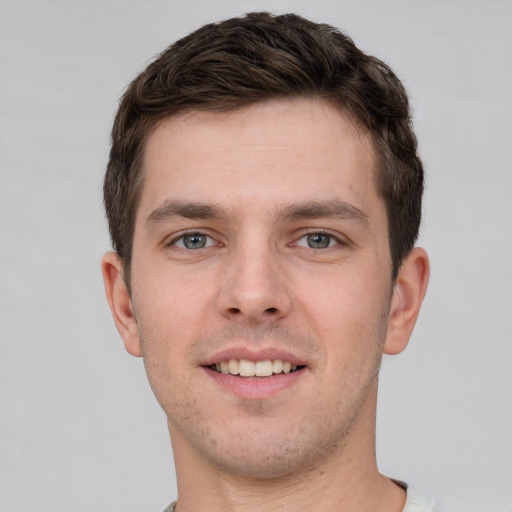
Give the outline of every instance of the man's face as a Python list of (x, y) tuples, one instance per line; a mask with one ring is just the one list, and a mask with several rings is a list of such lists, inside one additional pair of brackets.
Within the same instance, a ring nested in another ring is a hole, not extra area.
[(217, 469), (262, 477), (278, 476), (321, 463), (339, 450), (345, 438), (363, 444), (371, 436), (379, 363), (387, 335), (392, 282), (385, 207), (375, 188), (374, 155), (368, 136), (358, 130), (331, 105), (317, 100), (267, 102), (233, 113), (195, 113), (163, 122), (147, 140), (143, 164), (144, 182), (135, 224), (132, 271), (133, 308), (137, 334), (126, 342), (131, 353), (142, 353), (152, 389), (167, 415), (175, 452), (213, 464)]

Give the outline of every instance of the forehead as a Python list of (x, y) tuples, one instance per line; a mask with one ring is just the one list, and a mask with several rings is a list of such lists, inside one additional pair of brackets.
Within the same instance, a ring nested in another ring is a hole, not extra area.
[(265, 102), (228, 113), (193, 112), (165, 120), (158, 125), (146, 142), (143, 163), (143, 187), (139, 215), (149, 215), (149, 210), (170, 199), (226, 204), (233, 208), (258, 210), (264, 207), (279, 207), (283, 204), (312, 200), (317, 201), (339, 199), (353, 203), (358, 207), (368, 207), (370, 203), (378, 200), (375, 183), (375, 155), (370, 136), (331, 104), (319, 99), (295, 99)]

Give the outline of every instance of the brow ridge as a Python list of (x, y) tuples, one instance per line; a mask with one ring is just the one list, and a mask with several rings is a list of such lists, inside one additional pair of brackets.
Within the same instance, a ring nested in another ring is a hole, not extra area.
[[(275, 215), (277, 221), (323, 218), (332, 218), (357, 222), (365, 225), (369, 224), (368, 216), (364, 211), (345, 201), (337, 199), (325, 201), (309, 201), (286, 205), (278, 208)], [(176, 217), (180, 217), (194, 220), (201, 219), (222, 219), (229, 218), (226, 209), (220, 205), (191, 201), (168, 200), (149, 214), (146, 220), (147, 225), (157, 224)]]

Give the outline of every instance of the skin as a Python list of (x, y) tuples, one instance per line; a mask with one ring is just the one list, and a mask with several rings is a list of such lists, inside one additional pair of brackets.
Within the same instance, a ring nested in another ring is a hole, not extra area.
[[(271, 101), (226, 114), (196, 112), (162, 122), (147, 140), (143, 164), (144, 183), (135, 223), (130, 296), (122, 275), (122, 265), (115, 253), (106, 253), (102, 264), (108, 300), (118, 329), (130, 354), (143, 357), (151, 386), (168, 419), (178, 479), (178, 512), (209, 510), (315, 510), (402, 511), (406, 493), (378, 472), (375, 459), (375, 414), (379, 365), (382, 353), (395, 354), (406, 348), (427, 286), (429, 267), (425, 251), (416, 247), (404, 262), (393, 284), (385, 205), (375, 188), (375, 158), (370, 139), (334, 107), (320, 100)], [(256, 354), (273, 349), (292, 354), (305, 365), (283, 388), (264, 396), (241, 396), (221, 384), (206, 366), (223, 350), (243, 350)], [(187, 248), (183, 236), (194, 232), (206, 236), (204, 248)], [(326, 247), (309, 247), (318, 240), (328, 243)]]

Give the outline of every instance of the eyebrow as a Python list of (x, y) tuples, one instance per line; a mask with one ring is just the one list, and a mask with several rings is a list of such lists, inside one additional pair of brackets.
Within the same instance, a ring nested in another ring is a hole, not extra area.
[[(275, 216), (277, 220), (294, 220), (332, 218), (356, 222), (368, 226), (369, 219), (365, 212), (353, 205), (338, 199), (323, 202), (319, 201), (310, 201), (287, 205), (278, 208)], [(210, 219), (221, 220), (229, 217), (226, 209), (219, 205), (190, 201), (168, 200), (149, 214), (146, 220), (146, 225), (149, 229), (153, 225), (178, 217), (195, 220)]]
[(148, 227), (154, 224), (169, 220), (175, 217), (180, 217), (190, 219), (219, 219), (227, 217), (225, 209), (217, 205), (211, 205), (198, 202), (187, 202), (175, 200), (167, 200), (164, 204), (153, 211), (146, 219), (146, 224)]
[(369, 226), (369, 218), (365, 212), (351, 204), (341, 200), (336, 199), (323, 202), (316, 201), (294, 204), (286, 206), (279, 211), (278, 218), (293, 220), (324, 218), (332, 218), (357, 222)]

